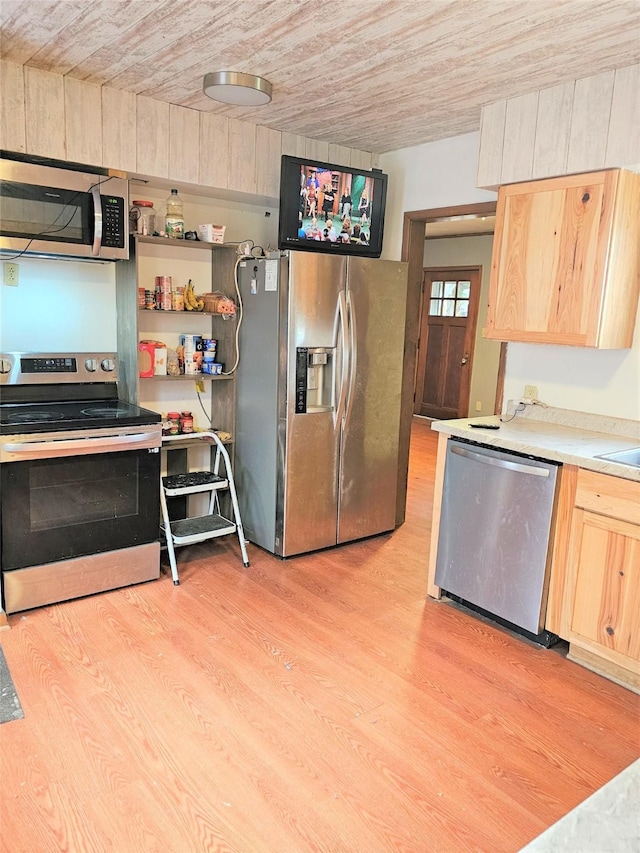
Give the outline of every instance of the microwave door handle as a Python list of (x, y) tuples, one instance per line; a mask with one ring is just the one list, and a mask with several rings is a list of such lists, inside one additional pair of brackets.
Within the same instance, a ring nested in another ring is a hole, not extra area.
[(93, 199), (94, 213), (94, 235), (92, 249), (92, 255), (98, 257), (102, 246), (103, 226), (102, 204), (99, 184), (96, 184), (91, 187), (91, 194)]

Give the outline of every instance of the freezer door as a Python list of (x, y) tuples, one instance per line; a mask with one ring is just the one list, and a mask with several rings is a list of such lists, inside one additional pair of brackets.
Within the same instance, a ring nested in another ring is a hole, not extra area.
[(338, 542), (346, 542), (393, 529), (395, 522), (398, 469), (398, 456), (407, 282), (407, 264), (383, 260), (348, 258), (347, 306), (350, 319), (350, 350), (351, 374), (347, 397), (340, 455), (340, 482), (338, 528)]
[(280, 261), (256, 259), (241, 261), (238, 272), (239, 287), (243, 305), (243, 316), (239, 334), (240, 361), (237, 373), (236, 431), (234, 475), (245, 535), (252, 542), (274, 553), (276, 536), (277, 467), (278, 451), (278, 401), (280, 384), (279, 365), (280, 349), (279, 345), (281, 301), (286, 295), (281, 287)]
[[(284, 358), (286, 365), (286, 393), (280, 424), (282, 501), (278, 508), (276, 553), (287, 556), (335, 545), (337, 540), (338, 474), (338, 458), (340, 426), (335, 417), (344, 352), (336, 319), (340, 293), (344, 294), (346, 258), (318, 254), (290, 252), (288, 262), (288, 333)], [(307, 351), (315, 349), (319, 364), (308, 373), (308, 387), (305, 391), (306, 412), (301, 412), (301, 388), (296, 384), (297, 369), (305, 357), (313, 362), (313, 354)]]

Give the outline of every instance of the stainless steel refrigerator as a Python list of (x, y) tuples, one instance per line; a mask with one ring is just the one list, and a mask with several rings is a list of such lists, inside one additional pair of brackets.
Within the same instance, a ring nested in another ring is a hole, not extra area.
[(252, 542), (277, 555), (287, 557), (392, 530), (395, 525), (400, 415), (407, 281), (406, 263), (292, 251), (278, 258), (241, 261), (238, 276), (243, 312), (239, 335), (240, 358), (237, 376), (237, 413), (234, 469), (245, 535)]

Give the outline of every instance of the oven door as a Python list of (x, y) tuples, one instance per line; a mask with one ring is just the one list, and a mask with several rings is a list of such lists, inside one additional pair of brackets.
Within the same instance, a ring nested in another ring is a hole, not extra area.
[(160, 454), (158, 446), (141, 449), (37, 459), (4, 463), (0, 466), (2, 531), (2, 571), (21, 568), (158, 541), (159, 525)]

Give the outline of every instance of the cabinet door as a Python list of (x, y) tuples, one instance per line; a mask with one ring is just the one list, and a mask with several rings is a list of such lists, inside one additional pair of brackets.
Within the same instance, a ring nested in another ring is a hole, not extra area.
[(580, 345), (595, 345), (607, 238), (606, 225), (601, 216), (605, 199), (605, 172), (590, 175), (513, 185), (500, 188), (498, 202), (490, 287), (487, 338)]
[(638, 624), (640, 609), (640, 526), (586, 511), (577, 512), (578, 534), (576, 544), (577, 576), (571, 628), (573, 634), (640, 662), (640, 628)]
[(609, 170), (594, 173), (506, 186), (500, 189), (497, 207), (487, 322), (487, 337), (502, 340), (612, 348), (628, 348), (632, 345), (640, 282), (640, 176), (629, 171)]

